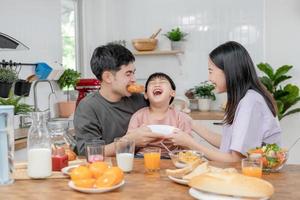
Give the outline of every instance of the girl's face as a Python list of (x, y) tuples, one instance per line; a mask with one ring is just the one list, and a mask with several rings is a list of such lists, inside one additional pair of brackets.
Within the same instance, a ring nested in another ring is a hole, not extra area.
[(149, 82), (147, 88), (147, 93), (145, 93), (145, 98), (149, 100), (150, 104), (156, 103), (157, 104), (169, 105), (170, 99), (175, 96), (175, 92), (172, 88), (170, 82), (165, 78), (161, 77), (157, 77), (150, 81)]
[(227, 91), (226, 80), (225, 76), (224, 71), (219, 68), (209, 59), (208, 64), (209, 77), (209, 81), (210, 81), (215, 85), (215, 89), (217, 93), (222, 93)]

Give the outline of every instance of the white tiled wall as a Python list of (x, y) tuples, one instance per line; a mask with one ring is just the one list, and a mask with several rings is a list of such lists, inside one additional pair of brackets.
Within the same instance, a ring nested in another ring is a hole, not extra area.
[[(182, 64), (181, 66), (175, 56), (136, 56), (137, 77), (142, 83), (151, 73), (159, 71), (169, 74), (174, 80), (177, 86), (177, 94), (182, 95), (185, 90), (207, 79), (207, 59), (209, 52), (223, 42), (230, 40), (235, 40), (241, 42), (250, 52), (255, 63), (260, 62), (263, 58), (264, 12), (264, 1), (258, 0), (249, 1), (231, 0), (214, 0), (210, 1), (204, 0), (191, 0), (187, 1), (181, 0), (154, 0), (150, 1), (142, 0), (109, 0), (98, 10), (106, 13), (105, 28), (101, 25), (95, 26), (92, 29), (102, 34), (96, 35), (97, 41), (104, 37), (106, 42), (117, 40), (126, 40), (128, 48), (132, 49), (131, 40), (135, 38), (143, 38), (148, 37), (159, 28), (162, 28), (162, 33), (158, 36), (159, 42), (159, 49), (170, 49), (170, 43), (163, 34), (172, 28), (178, 26), (188, 33), (185, 52), (182, 58)], [(214, 108), (217, 108), (224, 98), (222, 95), (214, 104)]]

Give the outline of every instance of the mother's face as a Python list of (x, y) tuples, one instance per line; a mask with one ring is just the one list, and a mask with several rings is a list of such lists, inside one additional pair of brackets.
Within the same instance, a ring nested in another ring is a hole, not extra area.
[(225, 76), (224, 71), (219, 68), (209, 59), (208, 64), (209, 77), (209, 81), (210, 81), (215, 85), (215, 89), (217, 93), (222, 93), (227, 91), (226, 80)]

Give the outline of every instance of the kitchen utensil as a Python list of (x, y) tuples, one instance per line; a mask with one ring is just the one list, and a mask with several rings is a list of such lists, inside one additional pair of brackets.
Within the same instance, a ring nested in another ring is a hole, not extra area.
[(150, 51), (154, 50), (157, 46), (158, 39), (157, 41), (157, 39), (149, 38), (145, 38), (143, 39), (133, 39), (132, 42), (133, 45), (136, 50), (141, 51)]
[(150, 39), (155, 39), (159, 33), (160, 33), (162, 29), (160, 27), (157, 31), (150, 36)]

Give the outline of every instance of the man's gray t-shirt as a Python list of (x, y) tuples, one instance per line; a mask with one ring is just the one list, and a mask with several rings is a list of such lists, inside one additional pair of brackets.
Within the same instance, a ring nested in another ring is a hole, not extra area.
[(89, 139), (98, 138), (104, 140), (106, 144), (113, 143), (114, 138), (122, 136), (126, 134), (128, 127), (129, 121), (133, 113), (141, 108), (146, 106), (146, 102), (142, 94), (134, 94), (129, 97), (124, 97), (118, 102), (110, 102), (104, 98), (100, 95), (99, 91), (90, 94), (81, 101), (76, 109), (74, 117), (74, 124), (76, 136), (77, 146), (77, 150), (80, 155), (84, 155), (85, 151), (85, 141)]

